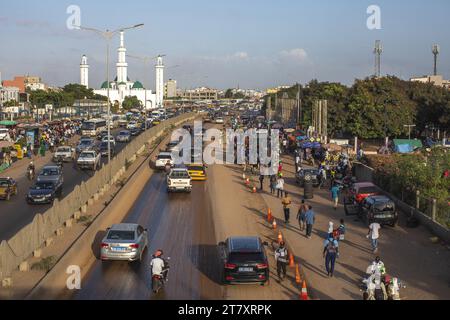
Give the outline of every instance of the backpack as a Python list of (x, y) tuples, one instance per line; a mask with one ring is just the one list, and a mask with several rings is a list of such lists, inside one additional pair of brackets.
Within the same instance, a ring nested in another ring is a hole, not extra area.
[(337, 252), (337, 248), (334, 243), (334, 241), (332, 241), (328, 240), (327, 248), (327, 252), (330, 253), (335, 253)]

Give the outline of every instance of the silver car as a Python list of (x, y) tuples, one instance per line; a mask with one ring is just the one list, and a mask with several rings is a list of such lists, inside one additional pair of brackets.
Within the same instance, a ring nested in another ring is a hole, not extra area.
[(107, 230), (107, 233), (101, 244), (101, 254), (100, 256), (103, 261), (109, 260), (134, 261), (142, 261), (143, 254), (148, 246), (148, 231), (138, 224), (122, 223), (124, 224), (116, 224)]

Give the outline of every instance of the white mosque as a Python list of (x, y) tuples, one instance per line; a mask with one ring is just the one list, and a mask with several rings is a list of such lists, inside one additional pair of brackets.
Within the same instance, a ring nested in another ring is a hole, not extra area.
[[(127, 50), (124, 45), (124, 34), (123, 30), (120, 34), (120, 46), (118, 49), (118, 61), (116, 65), (117, 71), (117, 75), (114, 81), (110, 81), (109, 97), (112, 104), (118, 102), (121, 107), (126, 96), (136, 96), (146, 108), (147, 110), (161, 108), (163, 107), (164, 87), (164, 65), (161, 55), (157, 59), (157, 63), (155, 67), (156, 71), (156, 93), (154, 93), (150, 90), (145, 89), (142, 83), (138, 81), (132, 82), (127, 74), (128, 64), (126, 61), (126, 54)], [(89, 66), (87, 61), (87, 57), (83, 55), (80, 66), (80, 84), (89, 87)], [(106, 96), (108, 95), (108, 84), (106, 80), (99, 90), (94, 90), (95, 94)]]

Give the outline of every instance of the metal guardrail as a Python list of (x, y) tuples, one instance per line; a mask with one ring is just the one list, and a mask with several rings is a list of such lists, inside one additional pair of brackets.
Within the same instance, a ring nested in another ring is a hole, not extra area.
[[(16, 270), (20, 264), (32, 255), (34, 251), (42, 247), (46, 240), (54, 236), (56, 231), (64, 225), (64, 223), (70, 219), (85, 206), (94, 195), (106, 189), (120, 177), (121, 172), (124, 172), (128, 160), (132, 158), (152, 139), (161, 136), (165, 130), (177, 125), (192, 117), (194, 114), (185, 114), (180, 116), (166, 121), (148, 130), (137, 137), (130, 143), (115, 157), (109, 163), (105, 165), (91, 178), (87, 181), (76, 186), (73, 191), (69, 194), (61, 201), (55, 200), (53, 206), (44, 213), (36, 215), (31, 223), (26, 226), (19, 231), (10, 239), (2, 241), (0, 245), (0, 280), (10, 276), (12, 271)], [(109, 170), (115, 174), (110, 182), (109, 178)]]

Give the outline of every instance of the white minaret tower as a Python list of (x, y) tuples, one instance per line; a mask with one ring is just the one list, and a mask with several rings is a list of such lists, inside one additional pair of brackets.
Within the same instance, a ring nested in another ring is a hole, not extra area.
[(86, 87), (87, 88), (89, 88), (89, 66), (88, 64), (86, 55), (83, 55), (82, 58), (80, 66), (80, 84)]
[(158, 108), (162, 108), (163, 106), (164, 92), (164, 66), (162, 56), (158, 56), (157, 61), (157, 63), (155, 67), (156, 69), (156, 107)]
[(126, 51), (127, 51), (124, 45), (124, 33), (122, 30), (120, 33), (120, 46), (118, 49), (118, 63), (116, 64), (117, 68), (117, 82), (120, 83), (122, 82), (127, 83), (127, 78), (128, 80), (127, 73), (127, 69), (128, 65), (126, 61)]

